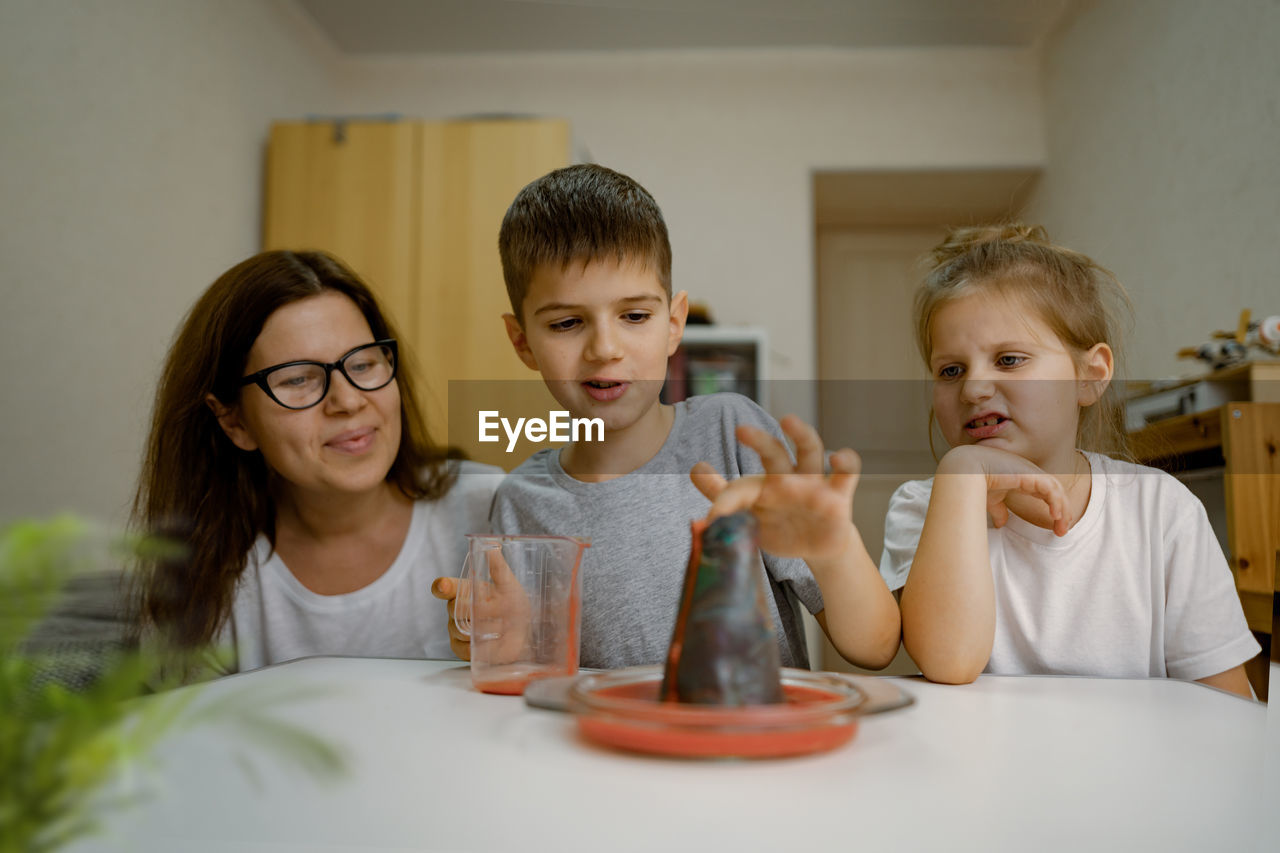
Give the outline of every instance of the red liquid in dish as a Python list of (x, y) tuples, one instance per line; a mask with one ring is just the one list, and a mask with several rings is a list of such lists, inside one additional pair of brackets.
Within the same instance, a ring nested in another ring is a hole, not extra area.
[[(585, 714), (578, 717), (579, 729), (585, 736), (602, 744), (634, 751), (681, 757), (718, 757), (767, 758), (793, 756), (833, 749), (851, 740), (856, 731), (856, 720), (848, 716), (835, 721), (803, 719), (788, 725), (787, 715), (797, 712), (804, 714), (804, 705), (841, 701), (843, 696), (823, 689), (783, 683), (785, 703), (742, 707), (695, 706), (658, 701), (658, 683), (649, 682), (601, 688), (596, 694), (600, 698), (652, 703), (651, 710), (629, 717)], [(684, 725), (677, 716), (697, 707), (698, 726)], [(675, 715), (663, 712), (680, 708)]]

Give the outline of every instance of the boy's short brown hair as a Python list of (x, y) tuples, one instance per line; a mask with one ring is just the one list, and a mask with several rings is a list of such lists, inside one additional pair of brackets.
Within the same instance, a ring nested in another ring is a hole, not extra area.
[(638, 260), (654, 271), (666, 293), (671, 297), (671, 250), (667, 230), (660, 209), (651, 194), (630, 177), (596, 164), (580, 164), (553, 171), (523, 187), (507, 210), (499, 233), (499, 249), (505, 283), (515, 317), (522, 323), (522, 305), (535, 270), (541, 265), (554, 264), (566, 270), (572, 262), (588, 263), (612, 256), (620, 263)]

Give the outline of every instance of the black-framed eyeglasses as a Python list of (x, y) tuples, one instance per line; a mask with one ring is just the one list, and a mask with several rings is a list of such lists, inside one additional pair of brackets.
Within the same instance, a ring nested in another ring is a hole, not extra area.
[(353, 348), (334, 363), (324, 363), (313, 361), (293, 361), (272, 366), (243, 377), (241, 387), (255, 383), (276, 403), (286, 408), (296, 410), (309, 408), (320, 403), (327, 395), (333, 370), (339, 370), (352, 386), (362, 391), (374, 391), (386, 386), (395, 378), (398, 360), (397, 340), (385, 339)]

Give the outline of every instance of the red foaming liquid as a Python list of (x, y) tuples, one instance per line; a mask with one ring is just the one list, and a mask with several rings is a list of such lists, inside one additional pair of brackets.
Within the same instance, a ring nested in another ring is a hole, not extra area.
[(478, 673), (473, 668), (472, 673), (473, 686), (478, 690), (485, 693), (508, 695), (521, 695), (531, 681), (542, 678), (570, 675), (576, 673), (576, 665), (571, 669), (561, 666), (550, 667), (531, 664), (511, 664), (483, 669)]
[[(578, 716), (579, 730), (587, 737), (600, 743), (628, 750), (678, 757), (696, 757), (776, 758), (831, 750), (851, 740), (857, 729), (856, 719), (847, 716), (836, 721), (807, 719), (791, 725), (786, 722), (789, 707), (803, 713), (803, 706), (814, 703), (837, 702), (844, 698), (840, 694), (817, 688), (785, 684), (782, 689), (787, 703), (742, 707), (698, 706), (657, 701), (658, 684), (649, 682), (602, 688), (595, 694), (601, 698), (652, 702), (652, 712), (630, 718), (587, 714)], [(663, 712), (672, 708), (697, 708), (700, 725), (686, 725)]]
[(533, 677), (509, 679), (479, 682), (475, 685), (478, 690), (485, 693), (505, 695), (521, 695)]

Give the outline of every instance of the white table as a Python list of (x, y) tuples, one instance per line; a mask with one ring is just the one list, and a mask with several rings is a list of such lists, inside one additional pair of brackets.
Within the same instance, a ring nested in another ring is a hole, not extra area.
[(1274, 850), (1277, 798), (1264, 793), (1264, 754), (1270, 748), (1274, 775), (1276, 738), (1268, 740), (1266, 707), (1196, 684), (1176, 681), (984, 676), (971, 686), (942, 686), (911, 678), (900, 682), (918, 701), (910, 708), (864, 719), (853, 742), (829, 754), (784, 760), (699, 762), (636, 756), (598, 748), (579, 739), (571, 715), (528, 708), (519, 697), (486, 696), (470, 690), (468, 670), (454, 662), (313, 658), (222, 680), (208, 687), (203, 702), (232, 690), (325, 685), (332, 693), (287, 705), (288, 718), (339, 743), (352, 764), (343, 780), (326, 786), (272, 758), (264, 763), (260, 788), (248, 781), (234, 755), (243, 746), (233, 732), (217, 728), (184, 731), (164, 743), (153, 797), (138, 808), (112, 816), (108, 833), (77, 850), (184, 851), (523, 850), (804, 850), (808, 851), (957, 850)]

